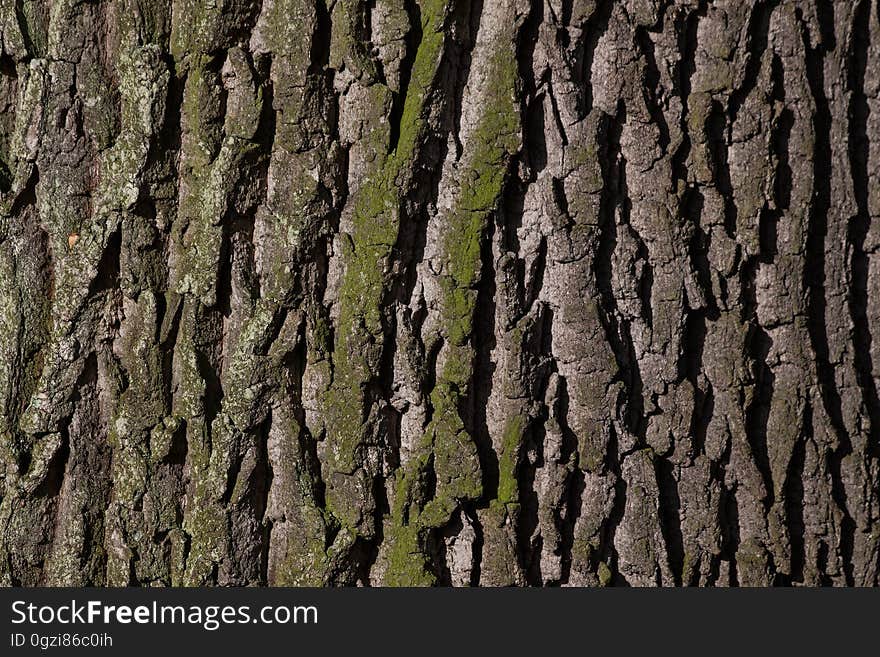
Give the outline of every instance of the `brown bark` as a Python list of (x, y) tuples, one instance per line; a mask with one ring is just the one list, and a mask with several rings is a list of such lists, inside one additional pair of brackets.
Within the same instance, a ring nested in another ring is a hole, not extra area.
[(223, 0), (0, 0), (0, 582), (7, 585), (774, 585), (877, 585), (880, 562), (880, 408), (875, 334), (880, 328), (880, 187), (880, 3), (873, 0)]

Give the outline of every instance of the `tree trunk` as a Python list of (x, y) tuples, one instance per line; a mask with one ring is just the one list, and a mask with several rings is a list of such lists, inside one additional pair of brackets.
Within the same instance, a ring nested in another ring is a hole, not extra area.
[(0, 0), (0, 583), (7, 585), (877, 585), (880, 565), (880, 345), (880, 186), (880, 1), (806, 0)]

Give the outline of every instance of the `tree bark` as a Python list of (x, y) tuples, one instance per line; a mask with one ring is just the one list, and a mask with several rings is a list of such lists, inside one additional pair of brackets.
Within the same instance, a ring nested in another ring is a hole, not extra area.
[(877, 585), (880, 563), (880, 346), (880, 186), (880, 2), (810, 0), (0, 0), (0, 583), (7, 585)]

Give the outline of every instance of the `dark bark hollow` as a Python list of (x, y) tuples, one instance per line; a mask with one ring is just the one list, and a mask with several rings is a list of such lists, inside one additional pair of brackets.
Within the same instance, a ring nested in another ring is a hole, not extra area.
[(222, 0), (0, 0), (0, 583), (7, 585), (326, 585), (666, 585), (877, 584), (880, 549), (878, 354), (880, 262), (880, 3), (874, 0)]

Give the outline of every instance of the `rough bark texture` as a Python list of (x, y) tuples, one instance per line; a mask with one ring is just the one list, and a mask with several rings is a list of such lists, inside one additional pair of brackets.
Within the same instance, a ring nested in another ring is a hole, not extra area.
[(0, 0), (0, 583), (8, 585), (425, 585), (877, 585), (880, 563), (880, 342), (880, 148), (880, 1), (852, 0)]

